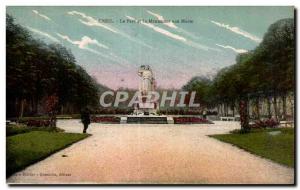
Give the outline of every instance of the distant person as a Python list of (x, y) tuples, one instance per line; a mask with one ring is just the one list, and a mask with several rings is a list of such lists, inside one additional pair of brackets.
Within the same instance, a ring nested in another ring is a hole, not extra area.
[(88, 108), (85, 108), (81, 113), (81, 120), (84, 126), (83, 133), (86, 133), (86, 129), (87, 130), (89, 125), (91, 121), (90, 120), (90, 112)]
[(207, 119), (207, 111), (205, 109), (203, 112), (203, 118), (206, 119)]

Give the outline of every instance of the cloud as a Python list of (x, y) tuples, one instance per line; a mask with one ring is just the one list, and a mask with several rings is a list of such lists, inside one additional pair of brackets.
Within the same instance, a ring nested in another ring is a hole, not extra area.
[(82, 47), (89, 45), (87, 44), (93, 44), (97, 46), (102, 48), (109, 49), (107, 46), (100, 43), (95, 39), (92, 39), (87, 36), (84, 36), (80, 42), (79, 46), (83, 46)]
[(210, 21), (214, 24), (218, 26), (226, 29), (231, 31), (235, 33), (243, 36), (253, 41), (258, 43), (262, 41), (263, 40), (258, 37), (245, 31), (244, 31), (241, 29), (237, 27), (231, 27), (231, 26), (227, 24), (221, 23), (214, 21)]
[(76, 11), (69, 11), (68, 14), (74, 16), (74, 15), (78, 15), (82, 17), (85, 20), (79, 19), (79, 21), (83, 24), (89, 26), (93, 26), (100, 27), (113, 33), (121, 35), (121, 36), (126, 38), (139, 44), (152, 49), (153, 47), (145, 43), (133, 38), (125, 33), (124, 33), (113, 27), (106, 24), (101, 23), (96, 19), (92, 17), (87, 15), (84, 13)]
[(32, 10), (32, 12), (41, 17), (44, 19), (49, 20), (47, 21), (51, 21), (51, 19), (47, 16), (38, 12), (37, 10)]
[(91, 39), (91, 38), (87, 36), (83, 36), (80, 41), (75, 41), (71, 40), (68, 36), (57, 33), (58, 36), (65, 40), (66, 40), (71, 43), (78, 46), (80, 49), (84, 49), (88, 48), (88, 45), (91, 44), (95, 45), (102, 48), (109, 49), (107, 46), (100, 43), (95, 39)]
[(47, 33), (37, 29), (27, 26), (25, 27), (32, 32), (36, 33), (42, 36), (46, 37), (51, 40), (55, 42), (59, 42), (60, 41), (56, 38)]
[[(104, 53), (96, 50), (88, 46), (90, 44), (92, 44), (101, 47), (105, 49), (109, 49), (108, 47), (104, 45), (99, 43), (98, 41), (87, 36), (83, 36), (80, 41), (72, 40), (69, 36), (58, 33), (56, 33), (56, 35), (72, 44), (77, 46), (79, 48), (101, 56), (112, 61), (116, 62), (121, 66), (129, 67), (128, 66), (129, 62), (126, 60), (117, 56), (113, 53), (112, 52), (108, 52)], [(123, 65), (126, 64), (128, 65)]]
[(226, 46), (218, 44), (216, 44), (216, 45), (225, 49), (230, 49), (237, 53), (244, 53), (249, 52), (247, 50), (243, 49), (237, 49), (231, 46), (226, 45)]
[(101, 23), (96, 19), (92, 17), (87, 15), (84, 13), (76, 11), (71, 11), (67, 13), (70, 15), (77, 15), (81, 16), (81, 17), (86, 20), (79, 19), (79, 21), (83, 24), (84, 24), (88, 26), (97, 26), (105, 29), (109, 31), (115, 33), (119, 33), (116, 30), (109, 26), (105, 24)]
[[(205, 50), (214, 50), (218, 51), (217, 49), (211, 48), (197, 43), (187, 39), (184, 37), (173, 33), (165, 29), (158, 27), (153, 24), (144, 22), (139, 22), (143, 25), (154, 30), (155, 31), (164, 35), (168, 37), (181, 42), (187, 45), (198, 49)], [(127, 18), (136, 22), (138, 22), (139, 21), (130, 16), (126, 16)]]

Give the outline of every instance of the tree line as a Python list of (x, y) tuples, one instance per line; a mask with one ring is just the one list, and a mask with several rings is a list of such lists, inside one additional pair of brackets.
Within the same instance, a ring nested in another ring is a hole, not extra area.
[[(218, 108), (218, 113), (220, 107), (233, 110), (233, 115), (239, 113), (239, 102), (246, 101), (248, 111), (251, 106), (255, 110), (254, 119), (261, 119), (260, 110), (262, 101), (268, 105), (268, 112), (267, 117), (274, 117), (277, 119), (286, 119), (287, 105), (287, 97), (293, 97), (289, 100), (293, 103), (295, 88), (295, 47), (294, 24), (294, 19), (283, 19), (276, 22), (270, 26), (264, 36), (262, 41), (254, 50), (237, 55), (235, 64), (231, 66), (221, 69), (212, 80), (206, 78), (196, 77), (192, 78), (187, 84), (183, 86), (184, 90), (197, 91), (198, 96), (197, 99), (205, 108)], [(278, 107), (280, 101), (281, 108)], [(283, 110), (280, 115), (279, 110)], [(271, 105), (273, 109), (273, 113), (271, 110)]]
[(90, 76), (82, 67), (76, 64), (76, 60), (70, 50), (59, 44), (47, 44), (33, 37), (27, 29), (15, 23), (13, 17), (7, 14), (6, 19), (6, 99), (7, 117), (18, 117), (42, 114), (46, 112), (45, 103), (50, 98), (57, 97), (57, 104), (55, 104), (55, 109), (59, 114), (73, 113), (77, 113), (84, 107), (89, 106), (95, 108), (99, 106), (99, 89), (105, 88), (98, 84), (95, 79)]

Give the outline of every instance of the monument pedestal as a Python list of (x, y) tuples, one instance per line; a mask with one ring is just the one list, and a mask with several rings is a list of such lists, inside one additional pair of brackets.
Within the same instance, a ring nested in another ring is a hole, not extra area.
[(128, 116), (127, 119), (127, 123), (130, 124), (168, 124), (167, 117), (165, 116)]
[(174, 122), (173, 117), (167, 117), (167, 124), (174, 124)]
[(127, 117), (121, 117), (120, 120), (120, 124), (126, 124), (127, 122)]

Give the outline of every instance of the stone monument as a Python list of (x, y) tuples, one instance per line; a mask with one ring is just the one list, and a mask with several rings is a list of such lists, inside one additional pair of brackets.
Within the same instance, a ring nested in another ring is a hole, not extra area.
[(136, 104), (134, 108), (134, 113), (138, 115), (156, 115), (157, 113), (158, 107), (158, 103), (155, 99), (153, 92), (155, 92), (156, 84), (156, 83), (152, 70), (149, 65), (141, 65), (138, 71), (138, 75), (140, 76), (139, 89), (139, 95), (138, 100), (139, 98), (139, 103)]

